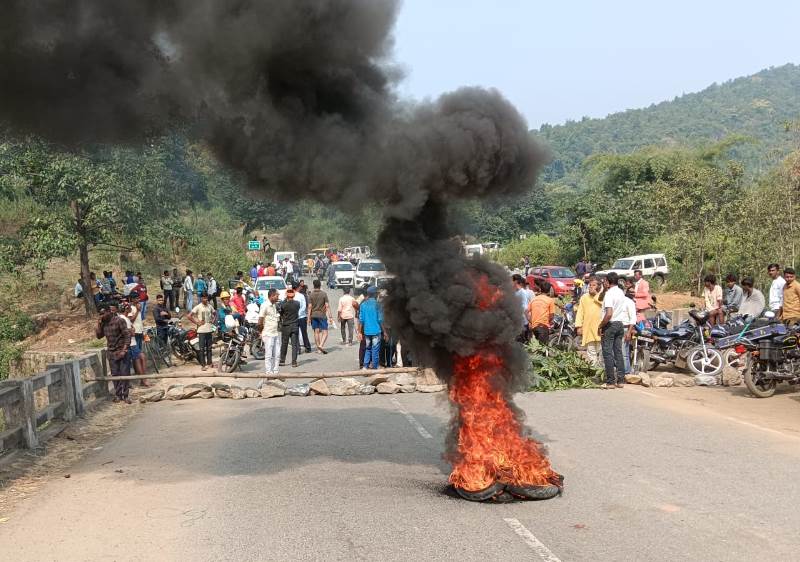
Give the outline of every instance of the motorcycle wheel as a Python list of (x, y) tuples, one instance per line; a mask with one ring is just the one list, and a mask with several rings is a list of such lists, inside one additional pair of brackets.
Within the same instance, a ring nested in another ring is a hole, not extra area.
[(175, 357), (184, 361), (184, 363), (195, 357), (194, 351), (192, 350), (188, 353), (182, 348), (180, 344), (177, 340), (172, 340), (170, 347), (172, 353)]
[(233, 372), (238, 368), (241, 357), (239, 349), (233, 349), (230, 345), (225, 347), (220, 357), (219, 364), (219, 370), (222, 372), (229, 373)]
[(775, 394), (777, 383), (774, 379), (770, 380), (765, 380), (761, 378), (760, 373), (754, 361), (748, 355), (743, 375), (745, 384), (750, 392), (755, 396), (759, 398), (769, 398)]
[(728, 348), (723, 353), (723, 361), (724, 367), (729, 367), (737, 370), (741, 370), (745, 366), (746, 358), (750, 354), (748, 353), (740, 354), (736, 352), (734, 348)]
[(633, 374), (638, 374), (646, 373), (650, 368), (652, 364), (650, 357), (650, 353), (649, 349), (640, 349), (637, 353), (636, 361), (632, 365), (632, 370)]
[(252, 357), (258, 360), (263, 360), (265, 356), (264, 340), (260, 337), (255, 337), (251, 343), (250, 348), (250, 352)]
[(687, 363), (691, 371), (696, 375), (702, 375), (717, 376), (723, 370), (723, 359), (721, 354), (718, 349), (706, 347), (706, 357), (704, 357), (702, 346), (696, 346), (690, 350), (687, 359)]

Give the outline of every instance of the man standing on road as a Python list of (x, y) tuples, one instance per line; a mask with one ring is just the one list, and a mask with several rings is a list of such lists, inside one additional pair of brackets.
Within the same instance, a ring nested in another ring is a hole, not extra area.
[(350, 294), (350, 288), (346, 286), (343, 290), (343, 296), (339, 299), (337, 309), (337, 315), (340, 326), (342, 343), (352, 347), (353, 342), (355, 315), (354, 299)]
[(207, 291), (210, 299), (214, 308), (217, 308), (217, 296), (219, 292), (218, 285), (213, 275), (209, 272), (207, 275), (207, 284), (208, 288)]
[(602, 315), (602, 303), (599, 299), (599, 281), (595, 278), (591, 278), (588, 283), (588, 292), (582, 295), (579, 302), (575, 323), (577, 330), (577, 334), (582, 337), (582, 346), (585, 347), (588, 360), (592, 365), (599, 367), (601, 363), (600, 358), (600, 341), (599, 326)]
[(279, 370), (279, 357), (281, 346), (280, 313), (276, 304), (279, 298), (278, 291), (273, 288), (268, 290), (268, 298), (261, 306), (259, 313), (259, 318), (258, 325), (264, 345), (265, 355), (265, 371), (267, 375), (277, 375)]
[(332, 325), (333, 322), (327, 293), (320, 288), (321, 284), (319, 280), (313, 280), (314, 289), (309, 295), (309, 302), (308, 313), (314, 334), (314, 338), (318, 353), (327, 354), (327, 352), (324, 348), (328, 336), (329, 320)]
[[(105, 337), (111, 376), (129, 376), (130, 366), (128, 354), (131, 338), (131, 334), (124, 319), (118, 313), (117, 304), (114, 300), (108, 303), (102, 303), (98, 306), (100, 314), (95, 332), (97, 340)], [(133, 403), (129, 397), (130, 380), (113, 381), (114, 387), (114, 402), (124, 401), (129, 404)]]
[(311, 345), (308, 333), (308, 304), (305, 292), (300, 289), (300, 285), (294, 282), (293, 287), (295, 290), (295, 299), (298, 303), (300, 307), (299, 313), (298, 326), (299, 334), (298, 338), (299, 344), (303, 346), (306, 353), (311, 353), (312, 351)]
[(603, 302), (604, 315), (600, 325), (601, 341), (606, 377), (606, 382), (600, 387), (606, 389), (623, 388), (625, 366), (623, 354), (623, 344), (624, 332), (623, 321), (627, 314), (626, 298), (618, 285), (619, 277), (614, 271), (608, 273), (603, 282), (605, 290), (605, 295)]
[(193, 275), (191, 270), (186, 270), (186, 274), (183, 283), (183, 288), (185, 295), (185, 302), (186, 310), (191, 312), (194, 307), (194, 280)]
[(173, 280), (168, 270), (164, 270), (160, 282), (163, 293), (164, 301), (168, 311), (174, 310), (175, 303), (173, 289)]
[(530, 322), (530, 328), (534, 337), (545, 346), (549, 343), (550, 333), (555, 310), (554, 300), (549, 295), (551, 287), (548, 282), (536, 280), (537, 294), (528, 306), (528, 315)]
[(153, 316), (156, 327), (159, 342), (163, 350), (167, 350), (168, 329), (171, 316), (169, 309), (165, 304), (164, 296), (160, 295), (156, 295), (156, 305), (153, 309)]
[[(144, 342), (144, 328), (141, 307), (142, 306), (141, 297), (137, 291), (132, 291), (129, 295), (130, 308), (127, 315), (132, 324), (134, 332), (134, 341), (131, 342), (130, 350), (131, 362), (135, 372), (138, 375), (145, 375), (146, 366), (143, 346)], [(145, 387), (149, 386), (146, 380), (140, 380), (140, 386)]]
[(181, 306), (180, 294), (183, 286), (184, 277), (178, 272), (177, 268), (173, 268), (171, 277), (173, 282), (172, 286), (173, 288), (173, 304), (172, 311)]
[(367, 290), (367, 299), (359, 306), (359, 322), (365, 344), (365, 350), (362, 369), (377, 369), (379, 365), (381, 342), (384, 333), (383, 326), (383, 317), (381, 308), (376, 298), (378, 292), (376, 287), (370, 286)]
[(526, 287), (526, 283), (523, 277), (518, 274), (513, 274), (512, 279), (515, 289), (514, 295), (518, 301), (523, 314), (522, 323), (519, 334), (516, 340), (521, 343), (527, 343), (530, 339), (530, 326), (529, 305), (535, 296)]
[(751, 277), (744, 277), (741, 282), (743, 293), (743, 298), (739, 309), (739, 313), (744, 316), (748, 316), (753, 319), (760, 317), (764, 310), (765, 306), (765, 299), (763, 293), (759, 290), (753, 288), (754, 282)]
[(624, 330), (623, 343), (624, 373), (626, 375), (631, 373), (631, 342), (636, 329), (637, 315), (634, 297), (626, 295), (625, 303), (626, 307), (626, 316), (622, 323)]
[(634, 296), (637, 321), (643, 321), (645, 318), (645, 311), (649, 310), (651, 299), (649, 282), (643, 278), (643, 274), (641, 270), (638, 269), (634, 271)]
[(298, 337), (299, 303), (294, 299), (295, 295), (295, 291), (290, 287), (286, 293), (286, 300), (281, 304), (280, 311), (280, 321), (281, 343), (280, 360), (279, 365), (284, 366), (289, 343), (291, 340), (292, 348), (292, 367), (298, 367), (297, 361), (299, 344)]
[(188, 320), (196, 325), (199, 339), (200, 350), (198, 352), (198, 360), (201, 365), (201, 370), (206, 371), (209, 367), (214, 368), (212, 356), (212, 346), (214, 326), (216, 319), (216, 311), (209, 303), (207, 293), (200, 293), (200, 303), (194, 307), (188, 315)]
[(800, 285), (796, 280), (795, 268), (787, 267), (784, 270), (784, 276), (785, 282), (781, 312), (781, 319), (789, 326), (793, 326), (800, 323)]
[(768, 274), (773, 280), (770, 287), (769, 294), (769, 308), (778, 315), (783, 305), (783, 298), (784, 288), (786, 281), (780, 274), (780, 267), (777, 263), (768, 264)]

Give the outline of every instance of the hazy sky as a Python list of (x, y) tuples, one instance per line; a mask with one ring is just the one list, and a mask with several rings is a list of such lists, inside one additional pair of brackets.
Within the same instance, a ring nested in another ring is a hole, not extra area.
[(533, 128), (545, 122), (554, 124), (584, 116), (598, 117), (629, 108), (641, 107), (768, 67), (800, 61), (800, 42), (796, 34), (800, 18), (800, 2), (793, 0), (762, 0), (755, 2), (708, 0), (635, 1), (631, 0), (569, 0), (555, 1), (527, 0), (404, 0), (396, 30), (396, 58), (408, 72), (400, 92), (418, 98), (434, 96), (465, 84), (498, 87), (523, 113)]

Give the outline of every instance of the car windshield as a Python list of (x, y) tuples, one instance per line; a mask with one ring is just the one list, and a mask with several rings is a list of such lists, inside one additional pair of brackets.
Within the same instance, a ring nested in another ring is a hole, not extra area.
[(575, 278), (576, 276), (575, 272), (569, 268), (563, 267), (565, 268), (556, 268), (548, 270), (551, 276), (557, 278)]
[(379, 262), (361, 262), (358, 267), (358, 271), (385, 271), (385, 265)]
[(284, 280), (279, 278), (273, 279), (261, 279), (257, 281), (256, 288), (259, 291), (267, 291), (274, 288), (274, 289), (281, 290), (286, 289), (286, 284)]
[(616, 269), (627, 270), (631, 269), (633, 264), (633, 260), (627, 259), (623, 259), (621, 260), (617, 260), (613, 265), (611, 269)]
[(347, 262), (338, 262), (332, 265), (336, 271), (352, 271), (353, 267), (351, 263)]

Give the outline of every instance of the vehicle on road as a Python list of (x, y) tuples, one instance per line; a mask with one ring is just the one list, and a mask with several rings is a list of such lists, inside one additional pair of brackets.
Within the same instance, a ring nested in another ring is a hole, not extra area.
[(595, 275), (603, 277), (612, 272), (617, 273), (620, 277), (633, 278), (635, 270), (641, 270), (643, 277), (651, 278), (660, 286), (665, 283), (669, 270), (666, 258), (664, 254), (647, 254), (627, 257), (616, 260), (610, 268), (604, 270), (596, 271)]
[(256, 289), (260, 295), (266, 298), (267, 293), (270, 289), (274, 289), (278, 290), (280, 300), (285, 300), (287, 287), (285, 280), (279, 276), (263, 276), (256, 279)]
[(345, 261), (341, 262), (336, 262), (329, 265), (329, 267), (334, 271), (335, 284), (336, 288), (350, 287), (354, 287), (355, 283), (355, 268), (352, 263)]
[(487, 243), (471, 244), (464, 244), (464, 251), (466, 256), (469, 257), (484, 255), (488, 253), (499, 251), (500, 247), (499, 243), (495, 242), (485, 242)]
[(738, 344), (746, 349), (747, 353), (743, 376), (745, 384), (750, 392), (755, 396), (761, 398), (767, 398), (774, 395), (779, 382), (785, 382), (794, 385), (800, 384), (800, 339), (797, 325), (789, 331), (782, 323), (776, 322), (771, 327), (772, 335), (757, 342)]
[(550, 296), (559, 296), (571, 294), (574, 289), (574, 282), (576, 275), (572, 268), (561, 266), (539, 266), (531, 269), (527, 277), (528, 284), (533, 286), (535, 280), (547, 281), (551, 286)]
[(296, 262), (296, 257), (297, 253), (293, 251), (276, 251), (273, 257), (273, 265), (277, 266), (287, 258), (292, 262)]
[(552, 328), (548, 344), (552, 347), (564, 350), (578, 350), (581, 346), (581, 336), (577, 336), (575, 325), (575, 312), (573, 303), (569, 302), (564, 307), (560, 314), (554, 315)]
[(386, 267), (380, 260), (372, 258), (364, 259), (356, 266), (354, 283), (356, 288), (363, 288), (369, 285), (373, 280), (375, 278), (386, 274)]
[(355, 246), (353, 247), (348, 247), (344, 248), (342, 252), (346, 256), (348, 256), (351, 261), (355, 261), (356, 264), (362, 260), (371, 257), (371, 250), (369, 246)]

